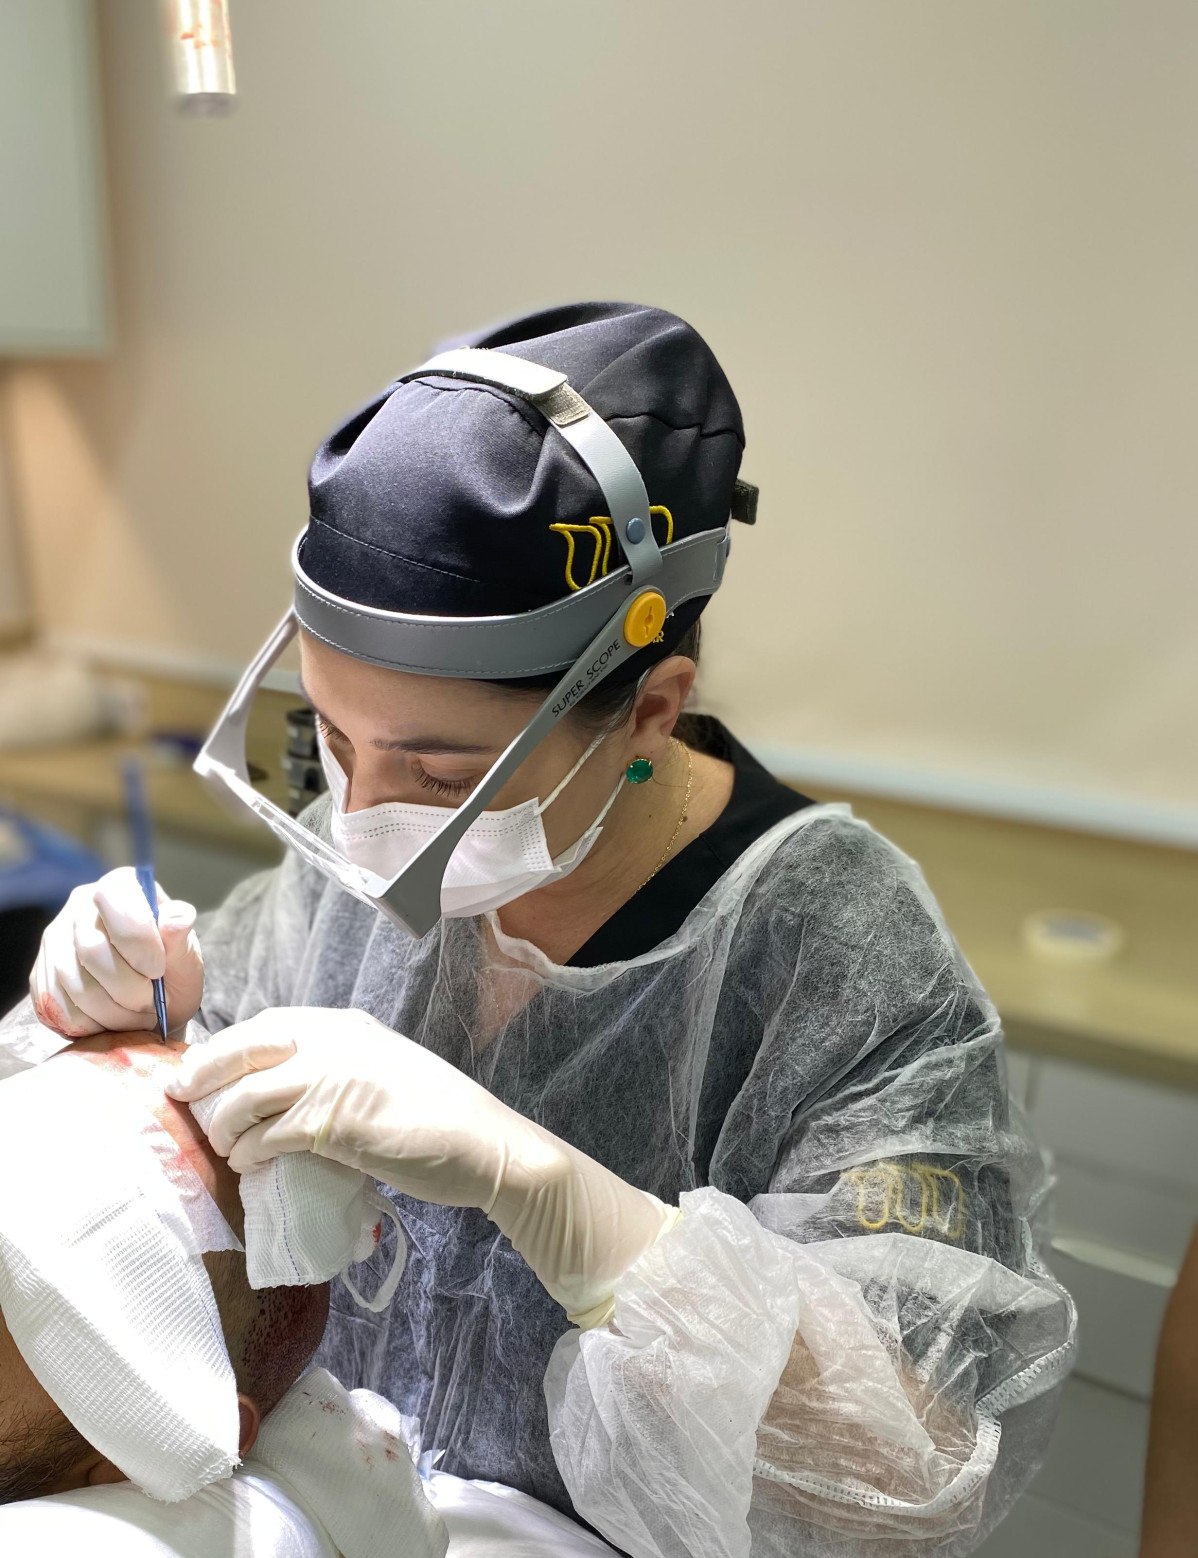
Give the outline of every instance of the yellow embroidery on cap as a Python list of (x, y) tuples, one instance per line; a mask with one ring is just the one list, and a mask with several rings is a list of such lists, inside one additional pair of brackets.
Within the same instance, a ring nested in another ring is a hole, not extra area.
[[(566, 540), (567, 552), (565, 567), (565, 581), (569, 590), (575, 592), (595, 582), (596, 578), (609, 576), (613, 538), (613, 526), (610, 516), (591, 516), (588, 521), (576, 523), (556, 522), (549, 526), (550, 530), (563, 536)], [(588, 577), (580, 583), (574, 572), (576, 556), (576, 536), (588, 536), (594, 543)], [(661, 544), (668, 546), (673, 542), (674, 524), (671, 512), (665, 506), (655, 505), (650, 508), (650, 520), (664, 518), (665, 540)]]
[(594, 542), (589, 574), (585, 581), (585, 585), (593, 583), (599, 572), (601, 563), (604, 576), (607, 572), (607, 560), (610, 555), (611, 535), (610, 521), (596, 519), (584, 524), (554, 523), (549, 528), (565, 537), (567, 545), (567, 555), (565, 567), (565, 581), (570, 591), (574, 592), (584, 587), (574, 576), (574, 567), (576, 552), (575, 536), (588, 535)]
[(884, 1162), (849, 1171), (848, 1177), (857, 1190), (857, 1222), (867, 1231), (878, 1232), (892, 1223), (914, 1234), (933, 1233), (952, 1240), (960, 1239), (965, 1225), (965, 1194), (959, 1176), (952, 1171), (924, 1163)]

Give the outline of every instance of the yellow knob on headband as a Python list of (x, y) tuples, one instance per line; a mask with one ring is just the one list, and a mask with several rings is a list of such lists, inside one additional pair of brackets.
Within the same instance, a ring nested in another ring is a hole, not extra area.
[(665, 600), (661, 593), (654, 589), (645, 589), (631, 602), (625, 616), (623, 630), (627, 642), (637, 648), (645, 647), (654, 641), (662, 631), (667, 613)]

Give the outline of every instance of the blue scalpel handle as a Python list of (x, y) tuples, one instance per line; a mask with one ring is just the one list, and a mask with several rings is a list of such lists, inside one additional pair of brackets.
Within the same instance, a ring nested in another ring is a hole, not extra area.
[[(140, 766), (132, 760), (125, 764), (124, 775), (128, 814), (136, 858), (135, 871), (137, 879), (157, 924), (159, 917), (148, 807)], [(165, 988), (164, 978), (152, 979), (154, 1005), (160, 1036), (165, 1043), (168, 1034)]]

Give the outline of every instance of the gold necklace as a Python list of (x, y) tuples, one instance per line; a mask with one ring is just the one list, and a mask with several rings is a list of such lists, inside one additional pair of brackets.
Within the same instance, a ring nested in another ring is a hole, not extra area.
[(682, 810), (666, 848), (654, 868), (635, 891), (639, 893), (660, 871), (669, 857), (680, 833), (687, 819), (692, 792), (693, 776), (693, 766), (690, 751), (683, 743), (677, 742), (686, 754), (687, 768), (687, 776), (685, 793)]

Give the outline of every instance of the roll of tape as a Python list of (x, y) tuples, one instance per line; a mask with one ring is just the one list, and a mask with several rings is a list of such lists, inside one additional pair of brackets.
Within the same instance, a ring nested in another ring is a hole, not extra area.
[(1062, 909), (1045, 909), (1031, 914), (1022, 922), (1023, 943), (1034, 956), (1044, 961), (1078, 963), (1101, 963), (1113, 959), (1124, 947), (1126, 938), (1122, 926), (1108, 917), (1082, 910)]

